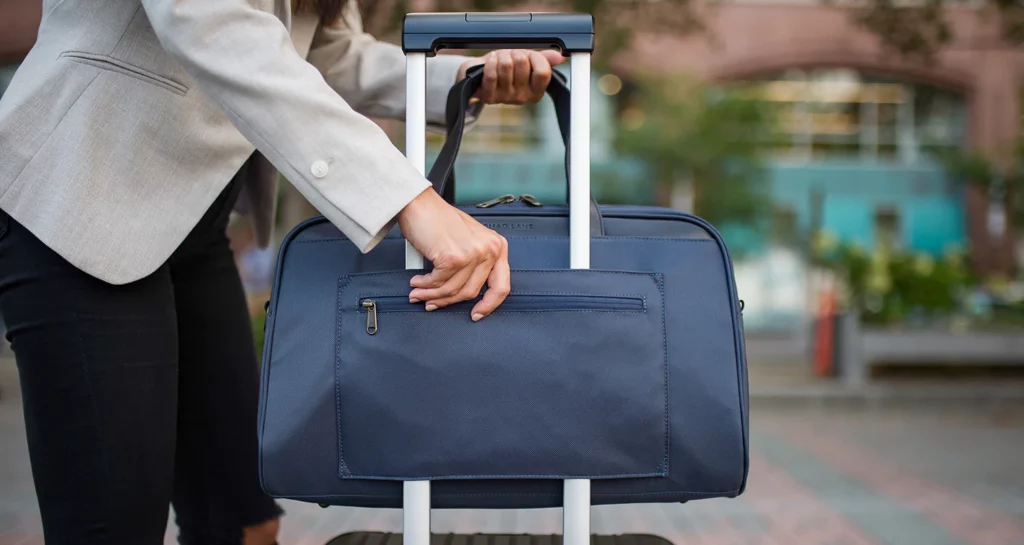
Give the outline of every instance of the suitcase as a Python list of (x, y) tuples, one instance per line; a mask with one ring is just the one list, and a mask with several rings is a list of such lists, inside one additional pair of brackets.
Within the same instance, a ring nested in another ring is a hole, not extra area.
[[(407, 301), (409, 277), (429, 267), (396, 228), (365, 256), (322, 216), (299, 224), (282, 242), (267, 316), (261, 382), (259, 427), (260, 477), (264, 490), (273, 497), (332, 505), (404, 509), (404, 540), (415, 545), (428, 545), (430, 508), (532, 508), (564, 506), (564, 541), (576, 545), (589, 542), (591, 504), (674, 502), (741, 495), (746, 486), (748, 463), (748, 393), (741, 310), (728, 251), (719, 233), (703, 219), (669, 209), (640, 206), (598, 206), (590, 194), (590, 57), (594, 44), (593, 18), (589, 15), (521, 13), (408, 14), (403, 27), (403, 47), (407, 55), (406, 155), (421, 172), (425, 172), (425, 58), (442, 48), (555, 47), (571, 55), (569, 86), (558, 76), (548, 88), (566, 144), (567, 206), (504, 198), (460, 208), (508, 239), (513, 291), (495, 313), (476, 324), (469, 319), (469, 302), (427, 313)], [(454, 166), (465, 123), (465, 108), (482, 75), (473, 71), (448, 94), (446, 141), (428, 176), (438, 192), (451, 198)]]

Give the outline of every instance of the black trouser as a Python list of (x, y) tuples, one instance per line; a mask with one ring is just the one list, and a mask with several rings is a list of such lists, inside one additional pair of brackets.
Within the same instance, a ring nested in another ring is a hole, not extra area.
[(245, 297), (225, 232), (239, 184), (229, 186), (167, 263), (146, 278), (124, 286), (109, 285), (83, 273), (55, 254), (7, 214), (0, 212), (0, 307), (19, 369), (32, 470), (47, 545), (155, 545), (163, 542), (169, 508), (173, 504), (182, 544), (241, 544), (242, 529), (280, 516), (280, 509), (259, 487), (257, 468), (257, 362)]

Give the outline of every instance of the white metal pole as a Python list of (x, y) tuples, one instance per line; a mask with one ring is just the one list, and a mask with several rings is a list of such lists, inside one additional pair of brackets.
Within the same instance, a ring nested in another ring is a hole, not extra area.
[[(407, 68), (406, 81), (406, 155), (421, 175), (425, 175), (426, 141), (426, 53), (408, 53), (406, 59)], [(423, 256), (407, 241), (406, 246), (406, 269), (419, 269), (423, 267)]]
[(570, 192), (568, 196), (570, 212), (570, 267), (576, 269), (585, 269), (590, 267), (590, 166), (590, 95), (591, 59), (589, 53), (573, 53), (571, 57), (570, 92), (571, 99), (570, 110)]
[[(424, 53), (408, 53), (406, 61), (407, 65), (406, 86), (406, 156), (421, 174), (425, 174), (426, 146), (426, 57)], [(430, 545), (430, 481), (408, 481), (403, 483), (403, 545)], [(419, 269), (423, 267), (423, 257), (410, 243), (406, 242), (406, 269)]]
[[(591, 58), (589, 53), (573, 53), (571, 57), (570, 87), (571, 95), (570, 128), (570, 184), (568, 197), (570, 212), (570, 266), (574, 269), (590, 269), (590, 120)], [(590, 515), (591, 481), (578, 479), (564, 481), (563, 530), (563, 545), (590, 545)]]

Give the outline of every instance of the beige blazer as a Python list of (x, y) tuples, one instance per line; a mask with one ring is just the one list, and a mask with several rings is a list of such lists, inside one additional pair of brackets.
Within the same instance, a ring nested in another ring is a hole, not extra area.
[[(400, 47), (377, 41), (363, 32), (353, 0), (342, 22), (322, 27), (315, 15), (292, 16), (289, 0), (43, 0), (43, 15), (37, 40), (0, 102), (0, 207), (60, 255), (82, 270), (108, 283), (123, 284), (148, 276), (169, 257), (237, 172), (246, 180), (244, 193), (260, 242), (269, 241), (279, 170), (317, 209), (365, 252), (370, 250), (394, 224), (396, 214), (429, 184), (369, 117), (405, 118), (405, 61)], [(443, 123), (445, 98), (465, 57), (442, 55), (428, 60), (427, 122)]]

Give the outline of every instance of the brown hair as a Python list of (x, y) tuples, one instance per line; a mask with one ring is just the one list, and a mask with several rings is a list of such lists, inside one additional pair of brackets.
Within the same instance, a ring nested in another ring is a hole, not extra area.
[(336, 22), (341, 16), (343, 9), (349, 0), (292, 0), (293, 13), (306, 12), (313, 12), (319, 15), (322, 23), (327, 24)]

